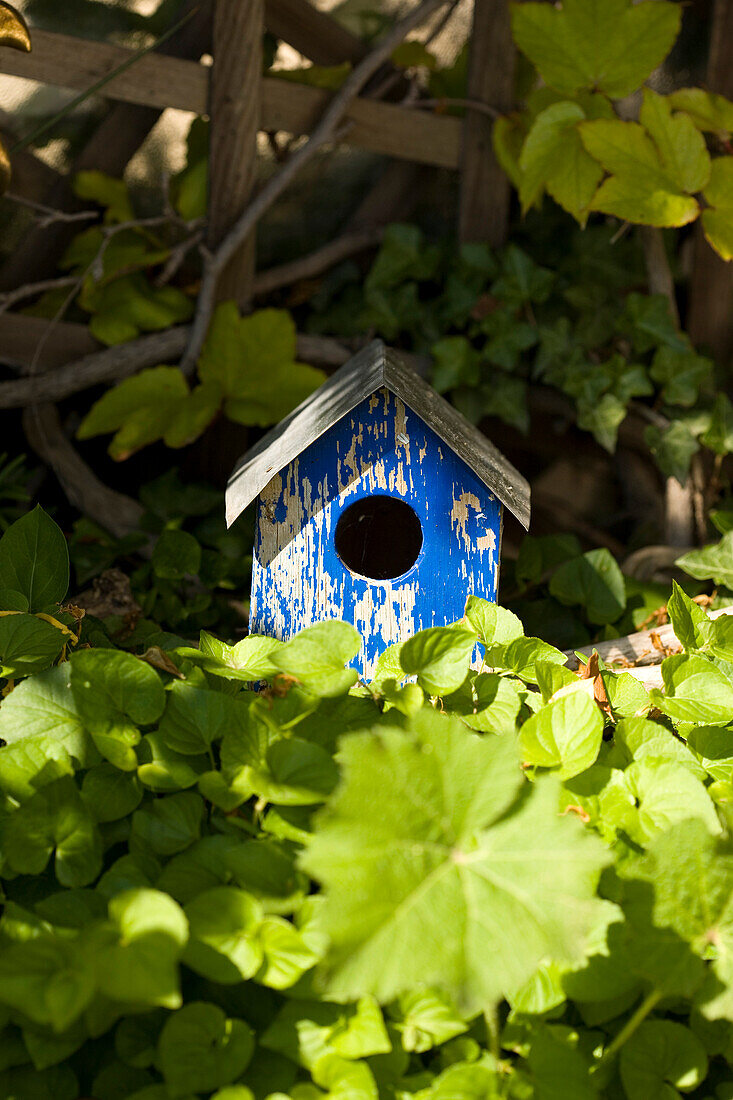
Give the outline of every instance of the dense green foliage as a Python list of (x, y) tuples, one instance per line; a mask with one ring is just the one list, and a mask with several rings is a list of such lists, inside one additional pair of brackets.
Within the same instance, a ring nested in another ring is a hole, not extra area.
[[(673, 1098), (680, 1091), (725, 1098), (732, 1089), (733, 1002), (729, 936), (733, 865), (730, 831), (733, 688), (731, 618), (712, 620), (676, 585), (667, 608), (685, 650), (663, 661), (664, 690), (648, 692), (629, 673), (605, 670), (584, 681), (565, 667), (565, 654), (525, 632), (516, 615), (471, 596), (463, 620), (450, 627), (428, 629), (383, 655), (370, 685), (346, 666), (361, 645), (354, 628), (336, 621), (312, 627), (286, 643), (251, 635), (231, 646), (203, 630), (197, 646), (163, 635), (141, 657), (113, 646), (103, 629), (64, 604), (69, 577), (65, 540), (53, 521), (37, 508), (10, 526), (0, 541), (0, 585), (8, 612), (0, 620), (5, 697), (0, 707), (0, 847), (4, 904), (0, 927), (0, 1087), (6, 1096), (157, 1100), (216, 1095), (221, 1100), (318, 1100), (483, 1100), (488, 1097)], [(543, 549), (555, 566), (549, 586), (559, 600), (581, 606), (588, 622), (606, 623), (626, 608), (625, 580), (604, 550), (560, 561), (559, 547), (532, 540), (517, 573), (541, 569)], [(691, 574), (726, 579), (728, 535), (719, 544), (682, 561)]]

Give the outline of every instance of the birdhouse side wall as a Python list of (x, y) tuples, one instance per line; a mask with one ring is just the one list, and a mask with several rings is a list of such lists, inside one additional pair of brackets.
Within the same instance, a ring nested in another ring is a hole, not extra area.
[[(476, 476), (416, 414), (390, 391), (380, 390), (355, 408), (272, 480), (260, 496), (253, 564), (250, 631), (286, 639), (305, 627), (331, 618), (353, 622), (365, 641), (354, 664), (369, 678), (381, 651), (424, 628), (451, 623), (462, 616), (469, 594), (496, 601), (503, 506)], [(336, 552), (335, 534), (340, 515), (358, 499), (375, 495), (393, 496), (411, 506), (421, 523), (423, 544), (415, 564), (403, 575), (390, 580), (373, 580), (348, 570)]]

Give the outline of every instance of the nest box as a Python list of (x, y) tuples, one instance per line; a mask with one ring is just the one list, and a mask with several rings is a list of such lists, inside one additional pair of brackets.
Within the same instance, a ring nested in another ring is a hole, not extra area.
[(365, 641), (355, 664), (368, 678), (381, 651), (424, 628), (451, 623), (462, 616), (469, 594), (496, 601), (503, 513), (506, 506), (526, 529), (529, 522), (529, 486), (484, 435), (452, 407), (394, 353), (376, 341), (340, 369), (242, 458), (230, 478), (226, 496), (227, 520), (231, 524), (250, 502), (258, 497), (257, 528), (253, 556), (250, 631), (285, 639), (317, 621), (339, 618), (353, 623)]

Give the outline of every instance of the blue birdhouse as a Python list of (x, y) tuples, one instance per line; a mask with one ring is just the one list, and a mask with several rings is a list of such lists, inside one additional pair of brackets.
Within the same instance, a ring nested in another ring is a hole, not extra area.
[(369, 679), (381, 651), (422, 629), (451, 623), (462, 616), (469, 594), (496, 601), (503, 513), (506, 506), (526, 529), (529, 523), (529, 485), (482, 434), (392, 351), (375, 341), (339, 370), (242, 458), (230, 478), (226, 496), (227, 520), (231, 524), (252, 500), (259, 498), (253, 558), (250, 631), (283, 639), (316, 622), (332, 619), (351, 621), (365, 640), (354, 665)]

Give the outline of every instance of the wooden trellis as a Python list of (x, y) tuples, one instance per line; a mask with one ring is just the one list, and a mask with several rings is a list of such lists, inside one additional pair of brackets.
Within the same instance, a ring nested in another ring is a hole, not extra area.
[[(213, 66), (155, 52), (141, 57), (105, 85), (102, 94), (110, 100), (161, 110), (169, 107), (212, 117), (209, 240), (215, 246), (247, 204), (253, 184), (257, 129), (309, 135), (329, 103), (330, 92), (261, 75), (261, 44), (264, 25), (318, 63), (357, 62), (369, 50), (365, 43), (303, 0), (250, 0), (214, 0)], [(499, 244), (505, 230), (509, 187), (495, 164), (490, 146), (490, 119), (481, 106), (504, 109), (509, 106), (513, 68), (506, 0), (476, 0), (471, 52), (470, 99), (478, 105), (463, 120), (410, 105), (359, 96), (347, 111), (345, 143), (413, 164), (461, 171), (460, 237)], [(2, 51), (0, 70), (9, 75), (83, 91), (133, 57), (125, 47), (34, 29), (32, 54)], [(221, 281), (223, 294), (235, 287), (243, 305), (251, 297), (255, 253), (251, 239)]]

